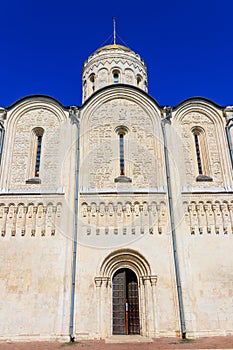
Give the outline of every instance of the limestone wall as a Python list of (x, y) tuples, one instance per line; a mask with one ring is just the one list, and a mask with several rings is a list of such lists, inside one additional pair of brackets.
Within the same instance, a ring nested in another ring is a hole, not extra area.
[[(191, 337), (200, 336), (233, 334), (232, 323), (232, 270), (233, 264), (232, 251), (233, 228), (232, 193), (232, 172), (225, 130), (225, 121), (223, 113), (220, 109), (205, 101), (184, 102), (172, 115), (172, 124), (165, 127), (167, 132), (171, 169), (171, 177), (178, 250), (180, 265), (181, 277), (187, 333)], [(200, 145), (206, 149), (202, 154), (202, 162), (207, 162), (211, 181), (198, 181), (198, 171), (194, 140), (192, 130), (200, 126), (205, 132), (206, 143)]]
[(54, 235), (34, 236), (23, 236), (21, 235), (1, 237), (1, 270), (0, 274), (1, 300), (0, 302), (1, 314), (0, 340), (6, 340), (10, 339), (18, 340), (27, 339), (25, 340), (52, 339), (63, 337), (68, 339), (69, 329), (70, 285), (71, 243), (62, 234), (58, 232)]
[[(31, 340), (63, 338), (68, 339), (69, 329), (70, 299), (73, 234), (74, 172), (77, 127), (71, 125), (67, 110), (54, 100), (47, 97), (35, 97), (21, 100), (10, 108), (4, 121), (5, 135), (1, 166), (0, 221), (1, 268), (0, 273), (1, 310), (0, 317), (0, 339)], [(35, 166), (35, 152), (33, 152), (33, 132), (34, 128), (43, 128), (39, 177), (35, 178), (32, 162)]]

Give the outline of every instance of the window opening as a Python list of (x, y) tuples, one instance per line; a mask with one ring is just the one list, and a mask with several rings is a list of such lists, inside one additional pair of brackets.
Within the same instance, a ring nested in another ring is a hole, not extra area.
[(199, 175), (203, 174), (202, 167), (201, 156), (200, 151), (200, 147), (199, 142), (198, 135), (196, 132), (194, 135), (195, 146), (196, 154), (197, 161), (198, 171)]
[(141, 86), (141, 82), (142, 80), (140, 76), (138, 74), (137, 79), (137, 86), (140, 87)]
[(116, 178), (113, 180), (116, 182), (132, 182), (132, 179), (126, 176), (125, 173), (125, 136), (128, 132), (129, 131), (127, 127), (122, 125), (120, 126), (118, 126), (115, 130), (118, 135), (119, 151), (119, 157), (120, 175)]
[(41, 153), (42, 139), (42, 135), (37, 135), (37, 145), (36, 154), (35, 171), (35, 177), (39, 177), (40, 165), (41, 157)]
[(118, 84), (119, 82), (119, 73), (118, 72), (114, 72), (113, 75), (114, 80), (114, 84)]
[(86, 92), (87, 88), (87, 85), (86, 80), (84, 80), (83, 85), (83, 95), (85, 100), (86, 96), (86, 94), (87, 90)]
[(119, 141), (120, 157), (120, 175), (125, 175), (125, 169), (124, 152), (124, 135), (123, 133), (119, 133)]
[(192, 129), (192, 131), (194, 139), (194, 143), (196, 156), (197, 166), (198, 175), (196, 178), (197, 181), (213, 181), (212, 177), (210, 175), (210, 166), (208, 152), (207, 145), (205, 137), (205, 133), (204, 130), (199, 127), (196, 127)]
[(95, 90), (95, 77), (93, 73), (90, 77), (90, 81), (92, 84), (92, 89), (94, 93)]

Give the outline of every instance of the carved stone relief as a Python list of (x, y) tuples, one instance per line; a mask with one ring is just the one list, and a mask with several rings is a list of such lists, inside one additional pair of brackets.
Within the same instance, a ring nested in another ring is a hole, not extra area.
[(53, 204), (55, 203), (47, 203), (49, 204), (41, 203), (36, 204), (30, 203), (21, 203), (19, 204), (13, 203), (8, 205), (2, 204), (0, 206), (0, 231), (2, 237), (9, 236), (29, 236), (33, 237), (38, 236), (46, 236), (50, 235), (53, 236), (56, 232), (56, 228), (60, 226), (61, 210), (62, 206), (61, 203)]
[(98, 235), (101, 234), (147, 234), (160, 234), (165, 233), (166, 227), (168, 223), (168, 216), (166, 204), (165, 202), (160, 202), (158, 203), (154, 202), (150, 203), (146, 202), (135, 202), (133, 203), (129, 202), (121, 203), (123, 202), (111, 203), (113, 202), (105, 203), (101, 202), (100, 204), (93, 202), (89, 204), (83, 202), (80, 210), (82, 226), (83, 227), (82, 232), (87, 235), (94, 234)]
[(197, 202), (193, 201), (189, 203), (184, 201), (185, 217), (186, 224), (188, 229), (191, 234), (229, 234), (233, 233), (233, 213), (232, 209), (233, 207), (232, 203), (226, 202), (227, 201), (221, 202), (217, 201), (213, 202), (209, 201), (201, 202)]
[(28, 179), (31, 159), (32, 153), (31, 155), (32, 147), (31, 143), (32, 141), (32, 130), (36, 127), (43, 127), (46, 131), (42, 141), (42, 150), (43, 164), (40, 165), (46, 169), (46, 176), (43, 182), (43, 186), (51, 189), (56, 185), (57, 177), (57, 173), (59, 165), (58, 158), (59, 160), (59, 151), (60, 140), (59, 136), (60, 124), (56, 116), (52, 112), (42, 108), (38, 108), (30, 111), (24, 114), (19, 118), (15, 127), (15, 132), (13, 140), (13, 146), (12, 159), (9, 177), (9, 186), (13, 189), (18, 189), (29, 188), (24, 182)]
[(125, 125), (130, 129), (125, 138), (125, 165), (127, 173), (126, 175), (133, 178), (134, 185), (143, 188), (158, 186), (158, 172), (161, 168), (161, 160), (159, 156), (160, 152), (160, 145), (153, 134), (153, 125), (151, 120), (142, 108), (136, 104), (132, 102), (124, 100), (114, 100), (101, 105), (93, 114), (88, 121), (92, 125), (88, 135), (88, 145), (87, 156), (84, 161), (89, 165), (89, 182), (88, 186), (91, 188), (112, 188), (114, 183), (114, 177), (119, 176), (119, 142), (117, 133), (115, 132), (115, 128), (120, 125)]
[(181, 133), (184, 151), (184, 160), (186, 172), (186, 180), (188, 186), (197, 187), (201, 185), (205, 187), (213, 187), (213, 182), (206, 182), (202, 183), (195, 181), (198, 174), (197, 162), (196, 157), (194, 139), (192, 129), (199, 126), (205, 131), (205, 153), (209, 160), (203, 159), (202, 158), (202, 162), (208, 162), (210, 169), (211, 174), (204, 174), (213, 177), (214, 186), (222, 187), (223, 185), (223, 178), (221, 170), (221, 161), (218, 146), (216, 141), (217, 135), (216, 136), (215, 126), (211, 119), (205, 115), (197, 112), (193, 112), (186, 115), (182, 120), (182, 129)]

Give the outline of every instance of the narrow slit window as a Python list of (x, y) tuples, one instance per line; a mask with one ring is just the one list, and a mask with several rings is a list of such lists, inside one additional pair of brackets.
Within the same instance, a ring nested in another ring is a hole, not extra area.
[(95, 89), (95, 76), (93, 73), (90, 77), (91, 87), (92, 85), (92, 90), (94, 93)]
[(213, 181), (212, 177), (210, 175), (210, 165), (208, 149), (205, 132), (201, 127), (196, 127), (192, 129), (193, 138), (194, 142), (194, 149), (196, 157), (196, 161), (197, 173), (196, 181)]
[(120, 175), (125, 175), (125, 169), (124, 152), (124, 135), (125, 134), (121, 133), (119, 135), (119, 141), (120, 157)]
[(141, 84), (142, 80), (141, 76), (138, 75), (137, 78), (137, 86), (140, 87), (141, 87)]
[(199, 175), (202, 175), (203, 174), (202, 165), (200, 150), (199, 140), (197, 132), (196, 134), (195, 132), (194, 137), (195, 145), (196, 155), (198, 170)]
[(119, 150), (119, 158), (120, 174), (114, 180), (114, 182), (132, 182), (132, 179), (127, 176), (126, 177), (125, 162), (125, 137), (128, 132), (129, 131), (127, 127), (123, 125), (119, 126), (115, 129), (115, 130), (118, 136)]
[(39, 177), (40, 168), (41, 154), (42, 139), (42, 135), (37, 135), (37, 138), (36, 143), (37, 141), (36, 153), (35, 170), (35, 177)]
[(125, 135), (127, 134), (128, 130), (128, 128), (124, 126), (120, 126), (116, 128), (116, 131), (118, 135), (119, 149), (119, 158), (120, 172), (120, 176), (125, 176)]

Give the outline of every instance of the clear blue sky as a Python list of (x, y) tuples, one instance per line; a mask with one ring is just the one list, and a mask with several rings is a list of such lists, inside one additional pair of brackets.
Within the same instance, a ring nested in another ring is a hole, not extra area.
[(175, 105), (188, 97), (201, 96), (208, 98), (221, 105), (233, 104), (233, 0), (157, 0), (142, 1), (120, 0), (116, 1), (52, 0), (2, 0), (0, 7), (0, 106), (6, 107), (24, 96), (34, 94), (44, 94), (52, 96), (67, 105), (81, 105), (81, 75), (83, 62), (94, 50), (103, 45), (105, 41), (112, 33), (112, 16), (116, 17), (118, 34), (130, 48), (141, 55), (147, 64), (149, 79), (149, 93), (162, 105)]

